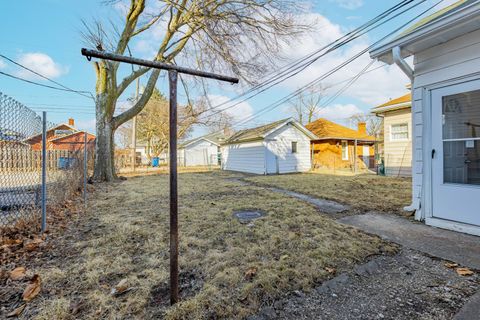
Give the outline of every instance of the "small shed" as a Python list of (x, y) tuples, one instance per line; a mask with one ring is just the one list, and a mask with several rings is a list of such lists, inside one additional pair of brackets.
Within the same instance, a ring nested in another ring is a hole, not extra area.
[(222, 148), (222, 169), (236, 171), (258, 174), (279, 174), (286, 173), (305, 172), (311, 170), (310, 145), (310, 141), (317, 137), (294, 119), (288, 118), (265, 125), (249, 129), (239, 131), (226, 140)]
[[(480, 217), (479, 210), (480, 186), (480, 0), (461, 0), (420, 21), (403, 32), (396, 38), (373, 49), (370, 53), (371, 57), (389, 64), (395, 64), (412, 80), (413, 176), (412, 205), (406, 209), (415, 210), (415, 219), (423, 220), (430, 225), (480, 235)], [(413, 55), (413, 66), (407, 63), (404, 59)]]
[(178, 160), (180, 165), (187, 166), (201, 166), (220, 165), (221, 159), (221, 144), (225, 139), (223, 133), (213, 133), (183, 142), (179, 147), (178, 152)]
[(367, 135), (366, 125), (364, 122), (358, 123), (358, 130), (354, 130), (323, 118), (321, 118), (306, 125), (306, 128), (316, 135), (317, 139), (313, 140), (311, 145), (313, 157), (313, 164), (315, 168), (340, 169), (350, 169), (354, 171), (361, 169), (371, 169), (375, 168), (375, 137)]

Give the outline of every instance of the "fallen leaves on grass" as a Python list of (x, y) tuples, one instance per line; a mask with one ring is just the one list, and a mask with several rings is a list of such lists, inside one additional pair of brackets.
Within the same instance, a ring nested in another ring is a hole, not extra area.
[(25, 244), (24, 246), (27, 251), (33, 251), (37, 249), (43, 241), (41, 238), (36, 238), (26, 243)]
[(250, 267), (245, 273), (245, 279), (250, 281), (251, 280), (254, 278), (257, 272), (257, 268), (255, 267)]
[(21, 314), (24, 310), (26, 306), (26, 304), (22, 304), (22, 305), (18, 307), (11, 312), (7, 314), (7, 318), (16, 317), (20, 316)]
[(328, 273), (333, 274), (335, 274), (336, 270), (335, 268), (331, 267), (325, 267), (325, 269)]
[(111, 295), (116, 296), (118, 296), (131, 290), (132, 288), (128, 286), (128, 281), (125, 277), (125, 279), (122, 279), (115, 287), (111, 289)]
[(41, 289), (41, 279), (39, 275), (35, 274), (28, 285), (27, 286), (24, 291), (22, 297), (24, 301), (30, 301), (38, 295)]
[(453, 262), (447, 262), (443, 265), (446, 267), (452, 269), (458, 267), (458, 264)]
[(460, 268), (456, 268), (456, 271), (458, 275), (465, 276), (470, 276), (474, 274), (475, 273), (471, 270), (465, 267), (458, 267)]
[(15, 281), (18, 280), (22, 280), (26, 275), (26, 271), (25, 267), (17, 267), (9, 273), (9, 275), (10, 279)]

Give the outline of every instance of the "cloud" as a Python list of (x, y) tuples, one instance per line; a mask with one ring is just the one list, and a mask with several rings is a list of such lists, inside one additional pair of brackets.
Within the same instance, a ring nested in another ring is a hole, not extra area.
[[(234, 121), (237, 121), (249, 117), (253, 114), (253, 109), (248, 102), (242, 102), (235, 106), (225, 111), (228, 115), (232, 116)], [(212, 106), (215, 106), (230, 100), (227, 96), (209, 94), (208, 97)], [(225, 108), (230, 104), (227, 104), (219, 108)]]
[(328, 1), (333, 2), (337, 4), (341, 7), (349, 10), (353, 10), (363, 6), (364, 4), (363, 0), (330, 0)]
[(325, 118), (333, 121), (338, 120), (344, 120), (354, 115), (359, 114), (364, 112), (360, 108), (353, 104), (335, 104), (321, 109), (317, 114), (317, 118)]
[[(405, 85), (410, 81), (395, 65), (384, 67), (365, 73), (344, 92), (340, 97), (359, 100), (372, 107), (406, 93)], [(331, 70), (370, 45), (370, 39), (365, 36), (354, 41), (354, 43), (329, 53), (295, 76), (285, 81), (281, 86), (291, 91), (297, 89), (316, 79)], [(291, 46), (284, 49), (284, 54), (293, 60), (299, 59), (342, 36), (346, 31), (339, 25), (333, 23), (326, 18), (318, 14), (310, 14), (306, 19), (314, 19), (319, 21), (318, 28), (300, 38)], [(366, 53), (330, 76), (321, 82), (323, 86), (329, 88), (324, 95), (332, 96), (345, 85), (347, 80), (356, 76), (371, 62), (370, 56)], [(376, 69), (381, 63), (376, 63), (368, 69)]]
[(0, 60), (0, 69), (2, 69), (6, 67), (6, 63), (1, 59)]
[[(51, 78), (57, 78), (64, 74), (68, 73), (68, 68), (57, 63), (49, 56), (47, 54), (36, 52), (38, 53), (26, 53), (19, 55), (18, 62), (26, 67), (31, 69), (46, 77)], [(42, 79), (27, 70), (23, 69), (19, 69), (15, 74), (24, 78), (33, 79)]]

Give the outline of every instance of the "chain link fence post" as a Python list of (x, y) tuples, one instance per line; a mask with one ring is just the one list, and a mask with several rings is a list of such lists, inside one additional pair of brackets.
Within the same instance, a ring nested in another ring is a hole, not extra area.
[(47, 173), (47, 145), (46, 147), (47, 139), (47, 115), (46, 111), (42, 111), (42, 153), (41, 157), (42, 161), (41, 184), (42, 182), (41, 191), (41, 213), (42, 211), (41, 229), (42, 233), (46, 231), (47, 224), (46, 223), (47, 187), (46, 175)]

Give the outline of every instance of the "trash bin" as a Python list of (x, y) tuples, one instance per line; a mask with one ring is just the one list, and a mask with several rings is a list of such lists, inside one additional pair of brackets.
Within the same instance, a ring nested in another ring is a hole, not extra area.
[(69, 165), (69, 158), (67, 157), (59, 157), (58, 160), (58, 168), (61, 169), (68, 169)]
[(154, 167), (158, 167), (159, 165), (159, 157), (153, 157), (152, 160), (152, 166)]

